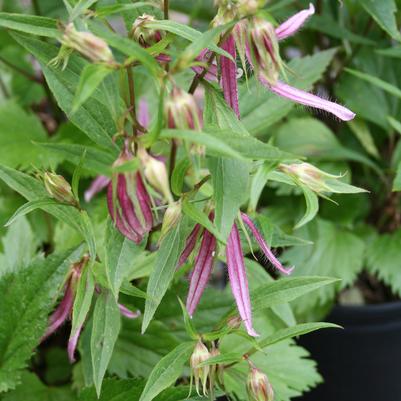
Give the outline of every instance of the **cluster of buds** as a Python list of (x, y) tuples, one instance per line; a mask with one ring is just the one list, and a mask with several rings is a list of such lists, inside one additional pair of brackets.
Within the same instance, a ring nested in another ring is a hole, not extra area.
[(313, 191), (317, 193), (332, 192), (336, 192), (335, 189), (330, 186), (328, 180), (335, 180), (342, 177), (341, 175), (335, 175), (327, 173), (308, 163), (296, 163), (292, 164), (280, 164), (279, 167), (280, 170), (291, 177), (296, 181), (306, 186)]
[(138, 17), (133, 24), (129, 36), (145, 48), (149, 47), (162, 40), (165, 35), (163, 31), (158, 30), (151, 27), (151, 23), (155, 21), (155, 16), (144, 14)]
[(251, 366), (247, 381), (247, 388), (248, 394), (250, 401), (273, 401), (274, 397), (273, 389), (266, 375), (254, 366)]
[(54, 173), (48, 172), (44, 172), (43, 179), (45, 187), (50, 196), (60, 202), (76, 206), (77, 202), (74, 196), (70, 185), (63, 176)]
[[(140, 243), (143, 239), (144, 235), (151, 230), (153, 223), (153, 219), (151, 207), (151, 200), (144, 183), (140, 172), (129, 172), (119, 172), (115, 174), (112, 180), (108, 185), (107, 197), (109, 212), (118, 230), (126, 237), (136, 243)], [(117, 168), (132, 160), (133, 156), (130, 150), (126, 146), (113, 166)]]
[(199, 131), (201, 130), (201, 124), (200, 119), (201, 113), (194, 97), (194, 96), (176, 86), (174, 86), (165, 102), (165, 113), (169, 128), (184, 129), (191, 129)]
[(62, 39), (62, 44), (66, 47), (77, 51), (93, 62), (113, 64), (114, 60), (112, 52), (106, 42), (102, 39), (89, 32), (85, 32), (77, 31), (72, 23), (69, 23), (66, 27)]

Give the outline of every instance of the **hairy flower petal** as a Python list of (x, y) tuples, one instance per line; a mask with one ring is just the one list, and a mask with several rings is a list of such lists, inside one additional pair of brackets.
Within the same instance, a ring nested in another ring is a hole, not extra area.
[(269, 247), (259, 231), (256, 227), (251, 219), (245, 213), (241, 213), (242, 220), (250, 229), (260, 247), (260, 248), (272, 264), (277, 269), (284, 274), (288, 275), (292, 272), (293, 268), (286, 269), (281, 263), (275, 256)]
[(67, 350), (69, 359), (71, 363), (75, 362), (75, 353), (79, 337), (82, 330), (82, 325), (80, 325), (77, 329), (75, 333), (71, 333), (68, 343)]
[(227, 263), (230, 283), (233, 295), (235, 299), (241, 318), (245, 325), (247, 331), (250, 336), (258, 336), (258, 335), (253, 328), (252, 321), (252, 316), (250, 298), (243, 254), (241, 246), (240, 238), (237, 226), (234, 224), (227, 241), (226, 252)]
[[(221, 73), (221, 84), (226, 102), (233, 109), (239, 119), (240, 117), (238, 98), (237, 75), (237, 70), (236, 63), (226, 57), (222, 56), (220, 57)], [(226, 51), (232, 56), (235, 61), (236, 58), (236, 53), (235, 40), (233, 35), (230, 35), (221, 46), (222, 49)]]
[(140, 316), (140, 314), (141, 314), (139, 310), (135, 312), (133, 312), (129, 309), (123, 305), (119, 303), (118, 306), (119, 309), (121, 314), (126, 317), (130, 319), (134, 319)]
[(309, 17), (315, 13), (315, 8), (311, 2), (308, 9), (299, 12), (291, 17), (283, 23), (277, 27), (275, 31), (277, 36), (277, 40), (282, 40), (294, 34), (299, 30)]
[(190, 284), (186, 304), (189, 315), (192, 316), (206, 287), (208, 281), (212, 270), (213, 265), (214, 253), (216, 245), (216, 239), (209, 231), (205, 230), (203, 236), (198, 255), (196, 257), (193, 271), (191, 275)]
[(100, 176), (96, 177), (92, 182), (89, 187), (85, 192), (84, 194), (84, 198), (86, 202), (90, 202), (94, 196), (105, 188), (106, 188), (110, 181), (109, 177), (104, 176)]
[(153, 217), (151, 207), (151, 201), (148, 193), (146, 189), (141, 176), (140, 173), (137, 173), (136, 184), (136, 193), (142, 213), (144, 220), (144, 228), (145, 232), (149, 232), (153, 225)]
[(345, 107), (312, 94), (290, 86), (284, 83), (279, 81), (275, 84), (271, 85), (261, 76), (259, 76), (261, 83), (267, 88), (277, 95), (288, 99), (294, 102), (318, 109), (324, 110), (336, 116), (343, 121), (347, 121), (351, 120), (355, 117), (355, 113)]
[(200, 224), (196, 224), (194, 228), (188, 237), (186, 243), (185, 247), (179, 259), (179, 261), (177, 267), (178, 268), (182, 266), (185, 263), (192, 252), (196, 245), (199, 232), (201, 228)]

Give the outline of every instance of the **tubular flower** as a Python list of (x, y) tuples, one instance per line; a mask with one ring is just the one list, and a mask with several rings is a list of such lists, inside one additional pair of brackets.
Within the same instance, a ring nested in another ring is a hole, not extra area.
[[(226, 257), (230, 286), (237, 305), (238, 311), (247, 331), (250, 336), (258, 336), (253, 327), (252, 320), (251, 305), (243, 253), (240, 238), (239, 231), (236, 223), (234, 223), (227, 241), (226, 250)], [(190, 276), (190, 283), (186, 305), (189, 315), (193, 315), (207, 284), (212, 271), (216, 248), (216, 238), (208, 231), (203, 228), (200, 247), (194, 263), (194, 267)], [(247, 215), (242, 213), (241, 217), (246, 226), (248, 226), (261, 250), (275, 268), (282, 273), (287, 275), (291, 273), (292, 269), (285, 268), (275, 256), (253, 222)], [(187, 239), (186, 245), (181, 255), (178, 266), (183, 265), (195, 248), (202, 228), (197, 224)], [(213, 213), (208, 217), (213, 220)]]
[[(124, 172), (116, 174), (113, 180), (108, 185), (107, 197), (109, 212), (118, 230), (126, 237), (136, 243), (140, 243), (143, 239), (144, 235), (151, 230), (153, 223), (153, 218), (151, 208), (151, 200), (145, 186), (140, 172)], [(118, 167), (132, 159), (132, 155), (129, 150), (125, 148), (113, 166)]]
[[(311, 3), (309, 8), (296, 14), (275, 29), (270, 23), (255, 16), (251, 17), (247, 20), (242, 20), (235, 25), (231, 34), (226, 38), (221, 47), (229, 53), (235, 61), (237, 49), (243, 63), (247, 60), (255, 72), (262, 85), (277, 95), (303, 105), (327, 111), (345, 122), (351, 120), (356, 116), (353, 112), (342, 106), (288, 85), (278, 79), (279, 73), (282, 69), (282, 64), (280, 59), (278, 42), (296, 33), (315, 11), (314, 7)], [(222, 55), (219, 59), (221, 75), (221, 85), (225, 99), (239, 117), (236, 69), (236, 63)], [(224, 1), (215, 20), (215, 24), (224, 24), (233, 15), (237, 17), (243, 17), (238, 5), (231, 5), (228, 9)], [(237, 6), (236, 12), (232, 10)]]

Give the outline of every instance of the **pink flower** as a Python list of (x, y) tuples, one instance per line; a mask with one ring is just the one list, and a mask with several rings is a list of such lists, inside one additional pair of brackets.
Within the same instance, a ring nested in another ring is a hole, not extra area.
[[(235, 26), (233, 32), (226, 40), (221, 47), (232, 55), (235, 61), (237, 47), (241, 55), (245, 54), (246, 58), (261, 82), (266, 88), (277, 95), (306, 106), (324, 110), (336, 116), (340, 119), (346, 121), (352, 120), (355, 116), (353, 112), (342, 106), (324, 99), (312, 94), (290, 86), (278, 80), (279, 71), (283, 69), (278, 50), (278, 42), (296, 33), (315, 11), (311, 3), (309, 8), (296, 14), (275, 29), (270, 23), (257, 17), (253, 17), (250, 21), (242, 20)], [(236, 64), (224, 56), (220, 57), (221, 83), (225, 100), (239, 117), (237, 81), (236, 74)]]
[[(196, 225), (192, 232), (189, 236), (179, 261), (179, 266), (185, 263), (188, 258), (195, 248), (199, 234), (203, 230), (201, 234), (202, 239), (199, 250), (195, 259), (194, 266), (190, 278), (190, 284), (186, 304), (187, 310), (191, 317), (194, 313), (206, 286), (212, 271), (216, 248), (216, 240), (212, 234), (205, 229), (202, 229), (200, 225)], [(252, 320), (251, 304), (246, 273), (244, 258), (238, 228), (235, 222), (227, 240), (226, 251), (226, 259), (231, 289), (241, 318), (249, 335), (252, 336), (258, 336), (253, 327)], [(286, 269), (275, 256), (252, 221), (247, 215), (242, 213), (241, 216), (243, 221), (250, 229), (261, 250), (276, 269), (287, 275), (291, 273), (292, 269)], [(209, 218), (213, 219), (212, 213)]]

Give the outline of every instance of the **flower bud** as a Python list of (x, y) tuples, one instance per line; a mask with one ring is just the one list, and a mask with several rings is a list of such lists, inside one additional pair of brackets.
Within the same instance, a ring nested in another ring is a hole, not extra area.
[(196, 391), (200, 396), (199, 387), (200, 382), (202, 385), (203, 394), (206, 395), (207, 393), (206, 385), (210, 370), (210, 366), (197, 367), (203, 362), (210, 358), (211, 356), (206, 346), (199, 340), (195, 347), (190, 359), (190, 364), (195, 382)]
[(300, 182), (305, 185), (313, 191), (318, 193), (325, 192), (331, 192), (331, 188), (326, 184), (326, 179), (337, 179), (341, 177), (341, 175), (333, 175), (325, 172), (308, 163), (295, 163), (290, 165), (284, 164), (280, 164), (279, 169), (283, 172), (291, 176), (296, 180)]
[(227, 327), (234, 330), (240, 328), (242, 321), (240, 317), (238, 316), (231, 316), (227, 321)]
[[(223, 385), (224, 381), (224, 365), (220, 364), (215, 364), (210, 366), (210, 386), (211, 390), (213, 388), (216, 381), (222, 385)], [(215, 357), (221, 355), (221, 354), (218, 348), (213, 347), (210, 352), (210, 357)]]
[(256, 368), (252, 367), (248, 376), (247, 385), (247, 389), (250, 401), (273, 401), (274, 397), (273, 389), (266, 375)]
[(282, 64), (279, 52), (279, 47), (277, 37), (273, 26), (270, 22), (255, 16), (252, 20), (250, 31), (250, 39), (249, 58), (252, 59), (252, 63), (258, 74), (262, 74), (269, 84), (274, 84), (278, 81), (279, 72), (282, 68)]
[(197, 105), (194, 97), (190, 94), (175, 86), (170, 93), (165, 104), (165, 113), (168, 123), (169, 128), (201, 130), (201, 126), (199, 117), (200, 115), (200, 111)]
[(149, 155), (145, 149), (141, 148), (138, 151), (138, 156), (140, 159), (143, 167), (143, 171), (146, 179), (158, 192), (162, 194), (165, 199), (170, 203), (174, 201), (170, 190), (169, 181), (167, 170), (165, 164), (161, 161)]
[(161, 231), (161, 238), (163, 238), (177, 223), (180, 218), (182, 213), (182, 209), (181, 202), (172, 202), (168, 207), (164, 215)]
[(113, 63), (114, 59), (111, 51), (106, 42), (102, 39), (89, 32), (83, 32), (77, 31), (72, 23), (69, 23), (66, 28), (62, 40), (62, 44), (77, 51), (93, 62), (98, 62)]
[(76, 200), (73, 195), (71, 187), (69, 183), (60, 175), (54, 173), (46, 172), (44, 174), (44, 184), (47, 191), (53, 198), (60, 202), (69, 204), (76, 205)]
[(138, 17), (133, 24), (131, 29), (130, 36), (132, 38), (142, 46), (145, 47), (149, 47), (163, 39), (165, 32), (153, 28), (149, 26), (149, 22), (154, 22), (155, 20), (154, 16), (144, 14)]

